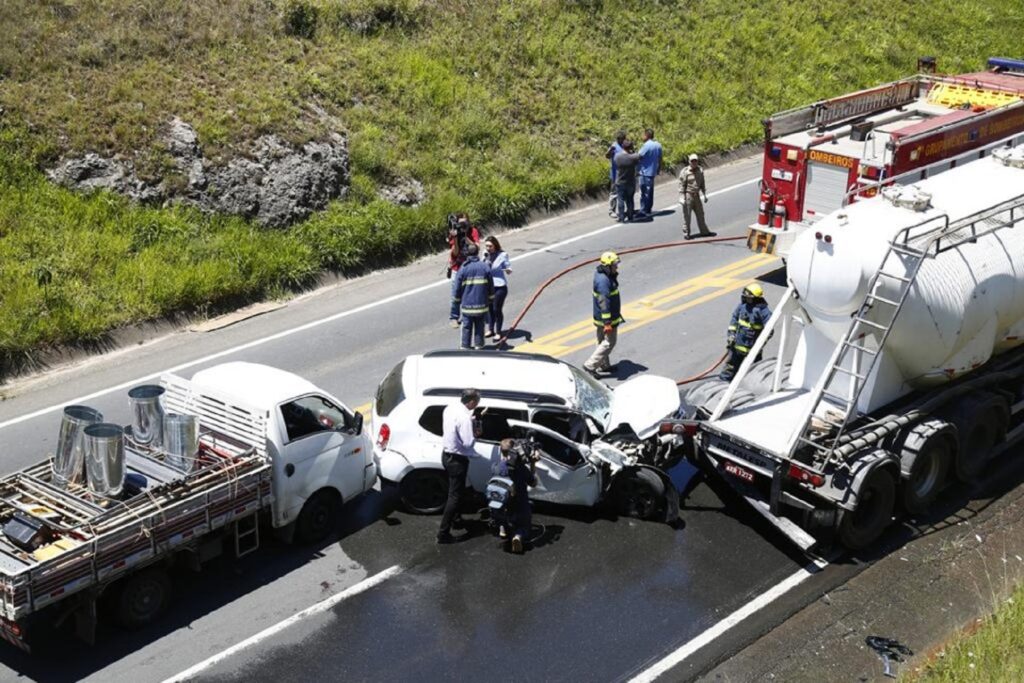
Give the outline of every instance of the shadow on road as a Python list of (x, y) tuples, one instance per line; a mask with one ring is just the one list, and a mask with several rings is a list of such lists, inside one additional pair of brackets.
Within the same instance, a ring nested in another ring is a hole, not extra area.
[[(72, 618), (58, 629), (45, 623), (30, 624), (30, 640), (35, 650), (30, 655), (5, 644), (0, 649), (0, 663), (26, 677), (40, 681), (71, 681), (83, 679), (179, 630), (191, 631), (191, 624), (324, 555), (329, 548), (380, 519), (390, 520), (395, 502), (388, 496), (371, 490), (361, 498), (342, 507), (338, 531), (330, 538), (315, 546), (292, 545), (279, 540), (265, 524), (261, 529), (261, 546), (259, 550), (241, 559), (235, 560), (227, 549), (231, 540), (225, 539), (225, 555), (206, 564), (200, 574), (181, 567), (171, 568), (172, 595), (170, 608), (154, 623), (135, 631), (127, 631), (113, 624), (111, 600), (103, 599), (100, 604), (100, 624), (96, 633), (97, 645), (89, 645), (74, 636)], [(138, 680), (147, 678), (140, 673)]]

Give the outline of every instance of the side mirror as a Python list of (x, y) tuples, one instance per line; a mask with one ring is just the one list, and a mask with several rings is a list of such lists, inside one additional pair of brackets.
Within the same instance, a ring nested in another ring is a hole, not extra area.
[(359, 412), (355, 412), (353, 416), (352, 425), (352, 433), (358, 436), (362, 432), (364, 423), (364, 419), (363, 414)]

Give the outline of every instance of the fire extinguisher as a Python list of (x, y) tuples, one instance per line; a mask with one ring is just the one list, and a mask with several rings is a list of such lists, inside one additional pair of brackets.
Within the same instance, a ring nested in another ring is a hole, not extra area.
[(780, 198), (775, 201), (774, 209), (773, 228), (782, 229), (785, 227), (786, 219), (786, 208), (783, 200)]
[(768, 226), (772, 212), (773, 199), (772, 192), (763, 184), (760, 195), (758, 216), (757, 219), (758, 225), (764, 226)]

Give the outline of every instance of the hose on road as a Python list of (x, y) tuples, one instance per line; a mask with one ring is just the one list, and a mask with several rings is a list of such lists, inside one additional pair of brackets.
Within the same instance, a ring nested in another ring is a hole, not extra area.
[[(560, 271), (541, 284), (535, 291), (511, 325), (496, 342), (496, 348), (502, 348), (509, 336), (518, 326), (544, 290), (557, 280), (566, 275), (585, 266), (600, 261), (598, 256), (572, 265)], [(721, 237), (669, 242), (625, 249), (615, 252), (621, 255), (630, 254), (676, 247), (690, 247), (714, 243), (746, 240), (745, 235), (735, 237)], [(723, 355), (715, 364), (702, 373), (679, 381), (678, 386), (702, 379), (713, 372), (725, 359), (727, 355)]]

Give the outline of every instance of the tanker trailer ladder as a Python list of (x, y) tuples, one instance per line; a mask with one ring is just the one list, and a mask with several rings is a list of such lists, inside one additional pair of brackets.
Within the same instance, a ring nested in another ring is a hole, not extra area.
[[(866, 296), (833, 354), (829, 370), (816, 385), (810, 409), (798, 434), (789, 447), (788, 458), (792, 459), (797, 450), (808, 445), (818, 453), (817, 463), (840, 464), (835, 450), (857, 408), (858, 402), (925, 259), (1006, 227), (1012, 227), (1024, 218), (1024, 194), (953, 222), (944, 214), (905, 228), (895, 236), (869, 284)], [(817, 418), (836, 431), (828, 440), (815, 440), (813, 424), (818, 409), (824, 404), (829, 407)], [(875, 293), (887, 281), (897, 283), (898, 295), (894, 298), (881, 297)], [(832, 384), (841, 374), (849, 378), (849, 390), (845, 396), (834, 393)], [(865, 346), (870, 334), (878, 340), (874, 349)], [(875, 309), (882, 320), (868, 320), (867, 315)], [(942, 225), (930, 229), (923, 226), (941, 219)], [(862, 354), (870, 356), (866, 367), (862, 367)], [(943, 238), (958, 236), (943, 244)], [(840, 408), (838, 418), (835, 410), (836, 406)]]

